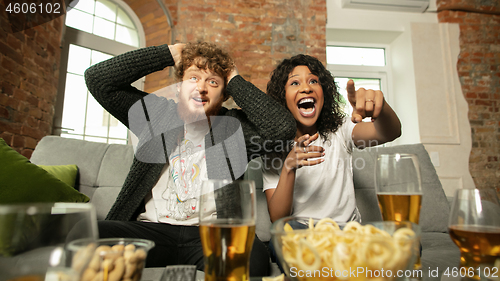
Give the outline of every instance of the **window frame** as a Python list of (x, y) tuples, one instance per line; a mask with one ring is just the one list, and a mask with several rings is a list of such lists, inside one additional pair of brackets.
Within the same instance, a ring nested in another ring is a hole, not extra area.
[(390, 46), (385, 44), (377, 44), (359, 43), (339, 41), (328, 41), (326, 46), (335, 46), (361, 48), (381, 48), (385, 49), (385, 66), (374, 66), (352, 65), (347, 65), (327, 64), (326, 67), (332, 74), (335, 77), (366, 78), (373, 78), (380, 79), (381, 83), (381, 91), (383, 92), (385, 100), (389, 103), (393, 100), (392, 95), (392, 87), (391, 83), (392, 79), (391, 66), (392, 65), (390, 51)]
[[(146, 42), (144, 30), (139, 18), (135, 13), (126, 3), (121, 0), (107, 0), (116, 4), (126, 12), (136, 27), (139, 38), (139, 47), (132, 46), (112, 40), (90, 33), (67, 26), (63, 23), (63, 39), (61, 45), (61, 59), (59, 67), (59, 76), (57, 98), (54, 110), (53, 127), (52, 134), (60, 136), (63, 130), (68, 128), (62, 128), (62, 121), (64, 102), (64, 96), (66, 88), (66, 78), (69, 55), (69, 48), (71, 44), (94, 50), (116, 56), (123, 53), (145, 47)], [(144, 77), (131, 84), (135, 87), (142, 90), (144, 87)], [(127, 141), (130, 143), (130, 133)]]

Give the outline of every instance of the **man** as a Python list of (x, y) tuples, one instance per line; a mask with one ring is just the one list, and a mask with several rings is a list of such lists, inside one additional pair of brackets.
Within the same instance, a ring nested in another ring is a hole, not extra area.
[[(295, 136), (295, 121), (289, 112), (239, 75), (230, 56), (215, 45), (207, 43), (191, 43), (150, 47), (126, 53), (90, 67), (85, 74), (88, 89), (100, 104), (134, 133), (139, 140), (131, 169), (119, 195), (105, 221), (99, 221), (99, 237), (135, 237), (153, 240), (157, 246), (148, 253), (147, 266), (162, 266), (176, 264), (195, 264), (200, 271), (204, 269), (203, 256), (198, 227), (197, 193), (203, 179), (236, 179), (241, 178), (249, 160), (277, 148), (283, 148), (283, 143)], [(176, 76), (180, 81), (176, 88), (178, 92), (178, 103), (168, 99), (145, 93), (131, 86), (132, 82), (146, 75), (176, 65)], [(268, 276), (269, 254), (260, 239), (255, 239), (251, 255), (250, 276)], [(241, 109), (227, 110), (221, 105), (230, 95)]]

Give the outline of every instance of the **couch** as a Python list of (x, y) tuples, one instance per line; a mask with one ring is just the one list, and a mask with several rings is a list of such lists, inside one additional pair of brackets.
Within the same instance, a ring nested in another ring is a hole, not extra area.
[[(379, 153), (412, 153), (418, 155), (420, 165), (423, 193), (422, 206), (420, 220), (422, 231), (421, 243), (422, 247), (422, 271), (424, 280), (438, 280), (445, 270), (459, 265), (460, 252), (451, 240), (447, 232), (448, 217), (450, 210), (449, 204), (435, 170), (427, 152), (422, 144), (413, 144), (388, 147), (377, 147), (361, 150), (355, 150), (353, 157), (353, 166), (354, 182), (357, 204), (361, 214), (363, 222), (380, 221), (381, 217), (375, 193), (373, 173), (375, 156)], [(120, 190), (133, 159), (133, 146), (116, 144), (107, 144), (64, 138), (56, 136), (46, 136), (38, 143), (30, 159), (32, 163), (44, 165), (54, 165), (77, 164), (79, 171), (75, 188), (90, 197), (90, 202), (95, 205), (98, 220), (104, 219)], [(262, 241), (267, 242), (271, 239), (270, 230), (271, 223), (267, 211), (266, 197), (262, 191), (262, 181), (260, 169), (261, 162), (257, 159), (249, 163), (245, 178), (256, 181), (257, 195), (257, 218), (256, 233)], [(279, 273), (275, 264), (271, 264), (273, 275)]]

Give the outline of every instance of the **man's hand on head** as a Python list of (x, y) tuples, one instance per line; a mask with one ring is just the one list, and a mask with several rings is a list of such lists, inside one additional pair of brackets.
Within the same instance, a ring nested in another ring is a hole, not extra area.
[(168, 46), (171, 54), (174, 60), (176, 68), (180, 64), (182, 51), (184, 49), (185, 45), (184, 43), (176, 43), (176, 44)]
[(236, 65), (234, 65), (232, 71), (229, 73), (228, 78), (228, 84), (231, 80), (231, 79), (238, 75), (239, 75)]

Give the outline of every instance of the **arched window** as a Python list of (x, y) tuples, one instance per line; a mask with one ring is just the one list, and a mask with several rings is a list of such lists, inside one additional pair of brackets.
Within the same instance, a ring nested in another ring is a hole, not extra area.
[[(128, 135), (128, 129), (100, 106), (87, 89), (84, 80), (84, 71), (92, 65), (122, 53), (136, 49), (144, 46), (144, 33), (139, 20), (133, 11), (124, 2), (117, 0), (80, 0), (66, 15), (66, 23), (63, 47), (61, 58), (59, 89), (54, 122), (54, 134), (64, 137), (109, 143), (127, 143)], [(142, 88), (142, 80), (136, 82), (136, 88)]]

